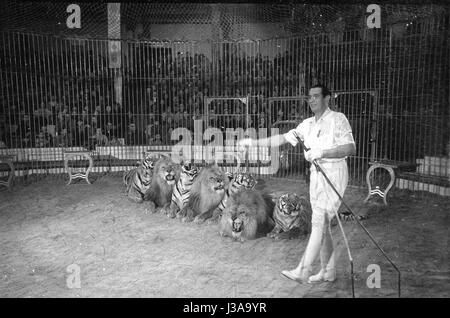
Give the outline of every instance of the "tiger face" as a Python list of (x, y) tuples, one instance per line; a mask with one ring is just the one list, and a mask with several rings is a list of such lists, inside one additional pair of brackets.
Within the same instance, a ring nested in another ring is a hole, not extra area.
[(161, 179), (166, 181), (168, 185), (172, 186), (174, 185), (176, 181), (177, 171), (177, 165), (168, 158), (162, 158), (156, 163), (155, 168)]
[(145, 159), (142, 161), (141, 166), (142, 167), (144, 172), (148, 175), (151, 175), (155, 167), (155, 165), (158, 160), (158, 159), (151, 155), (147, 155)]
[(192, 184), (199, 172), (199, 168), (197, 165), (190, 163), (186, 163), (181, 166), (181, 170), (180, 179), (183, 184), (186, 185)]
[(301, 197), (294, 193), (288, 193), (280, 196), (275, 207), (273, 216), (278, 228), (284, 232), (288, 231), (295, 227), (308, 228), (311, 222), (311, 214), (312, 212), (308, 202), (305, 198)]
[(297, 194), (293, 193), (287, 193), (289, 194), (284, 194), (278, 199), (277, 206), (279, 210), (282, 214), (287, 216), (296, 217), (299, 215), (301, 208), (302, 203), (300, 198)]
[(238, 173), (234, 175), (229, 187), (229, 195), (237, 193), (240, 189), (253, 189), (257, 183), (256, 179), (250, 174), (246, 173)]

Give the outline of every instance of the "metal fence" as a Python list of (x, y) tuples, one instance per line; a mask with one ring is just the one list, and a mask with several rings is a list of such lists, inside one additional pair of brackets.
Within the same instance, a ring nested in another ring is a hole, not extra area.
[[(449, 74), (448, 15), (441, 18), (423, 20), (411, 27), (400, 29), (395, 27), (258, 41), (210, 42), (164, 42), (86, 39), (6, 32), (0, 33), (0, 75), (1, 89), (0, 154), (14, 154), (16, 161), (59, 161), (64, 149), (86, 149), (112, 158), (109, 165), (96, 167), (97, 172), (109, 172), (131, 168), (119, 162), (125, 159), (141, 159), (144, 151), (150, 149), (169, 149), (181, 140), (170, 138), (175, 128), (184, 127), (202, 137), (191, 137), (204, 146), (212, 141), (205, 129), (215, 127), (225, 136), (227, 127), (242, 135), (246, 129), (254, 128), (257, 133), (275, 128), (284, 133), (312, 114), (302, 96), (308, 93), (308, 87), (319, 82), (326, 84), (333, 93), (332, 108), (342, 112), (349, 118), (357, 145), (357, 154), (349, 159), (351, 184), (365, 186), (365, 175), (370, 161), (384, 159), (417, 164), (416, 175), (432, 175), (449, 180)], [(273, 171), (267, 168), (273, 158), (268, 148), (246, 158), (252, 162), (251, 171), (264, 176), (290, 178), (306, 178), (308, 166), (299, 150), (286, 147), (278, 151), (280, 169)], [(48, 168), (34, 171), (51, 173)], [(64, 173), (61, 167), (52, 172)]]

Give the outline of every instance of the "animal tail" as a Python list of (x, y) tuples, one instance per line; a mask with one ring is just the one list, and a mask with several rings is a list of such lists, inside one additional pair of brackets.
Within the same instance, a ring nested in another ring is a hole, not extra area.
[(132, 173), (133, 175), (134, 169), (131, 170), (125, 171), (123, 175), (123, 181), (124, 185), (128, 188), (129, 183), (130, 185), (130, 180)]

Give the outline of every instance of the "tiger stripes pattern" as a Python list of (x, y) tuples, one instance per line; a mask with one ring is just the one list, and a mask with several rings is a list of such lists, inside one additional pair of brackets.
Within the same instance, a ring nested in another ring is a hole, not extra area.
[[(311, 224), (311, 218), (312, 212), (308, 202), (304, 197), (301, 197), (294, 193), (286, 193), (279, 197), (274, 208), (273, 218), (275, 222), (275, 226), (269, 236), (275, 238), (286, 238), (290, 237), (289, 232), (298, 234), (310, 232)], [(286, 233), (286, 235), (280, 235), (280, 233)]]
[(199, 174), (199, 169), (196, 165), (189, 163), (182, 165), (181, 170), (180, 177), (173, 189), (171, 201), (171, 204), (168, 211), (165, 213), (170, 217), (175, 217), (177, 213), (186, 205), (189, 200), (190, 196), (190, 191), (194, 182), (195, 177)]
[(123, 182), (126, 188), (126, 193), (128, 198), (133, 201), (137, 203), (142, 203), (144, 195), (149, 188), (152, 178), (154, 165), (158, 158), (153, 158), (150, 154), (142, 161), (140, 166), (128, 171), (124, 172), (123, 177)]

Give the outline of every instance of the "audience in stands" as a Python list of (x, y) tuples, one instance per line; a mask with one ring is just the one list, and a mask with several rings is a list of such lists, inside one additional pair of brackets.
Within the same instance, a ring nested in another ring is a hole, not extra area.
[(102, 133), (102, 129), (97, 127), (95, 135), (92, 137), (94, 140), (94, 144), (97, 146), (107, 146), (108, 144), (108, 137)]
[[(290, 56), (287, 52), (277, 55), (272, 61), (266, 56), (258, 55), (252, 58), (241, 55), (227, 57), (226, 64), (219, 62), (213, 74), (210, 62), (205, 55), (178, 52), (173, 56), (170, 51), (162, 51), (161, 58), (152, 59), (148, 53), (142, 55), (144, 68), (139, 68), (136, 61), (124, 61), (124, 74), (123, 95), (119, 103), (114, 88), (114, 79), (101, 77), (111, 71), (103, 65), (93, 76), (93, 82), (64, 80), (60, 83), (48, 82), (48, 91), (39, 91), (18, 101), (6, 100), (7, 109), (3, 113), (4, 128), (0, 137), (0, 147), (16, 148), (31, 147), (88, 147), (114, 145), (170, 145), (178, 141), (171, 140), (171, 132), (178, 127), (184, 127), (193, 131), (195, 120), (203, 119), (203, 130), (209, 126), (221, 129), (243, 127), (268, 128), (277, 121), (289, 119), (298, 120), (303, 117), (300, 111), (302, 105), (300, 101), (274, 102), (270, 110), (266, 98), (270, 96), (299, 96), (305, 83), (304, 69), (300, 66), (282, 62)], [(235, 100), (213, 100), (206, 105), (210, 111), (205, 115), (205, 96), (219, 96), (223, 97), (250, 96), (247, 114), (245, 103)]]

